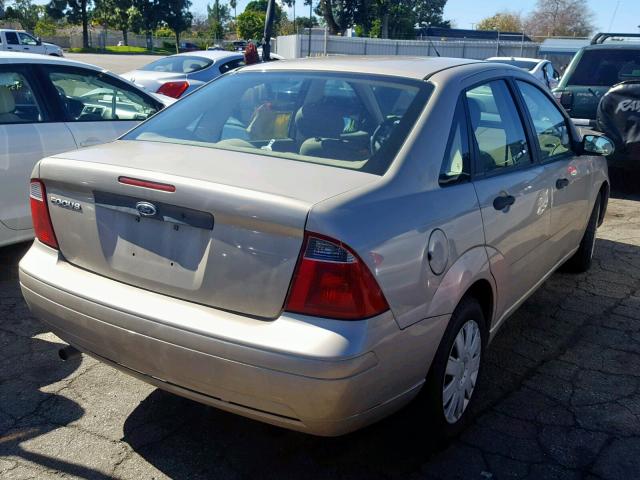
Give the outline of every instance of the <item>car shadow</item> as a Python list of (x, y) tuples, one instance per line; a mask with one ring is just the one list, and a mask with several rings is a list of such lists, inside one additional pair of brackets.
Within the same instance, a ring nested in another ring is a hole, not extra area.
[[(123, 440), (148, 462), (171, 478), (257, 477), (262, 478), (405, 478), (425, 469), (425, 464), (444, 449), (454, 449), (461, 446), (459, 439), (447, 446), (440, 444), (430, 435), (429, 426), (416, 421), (415, 404), (376, 424), (343, 437), (331, 438), (315, 437), (267, 425), (193, 402), (156, 389), (125, 420)], [(498, 334), (487, 354), (483, 381), (478, 388), (474, 411), (477, 421), (533, 377), (542, 365), (555, 361), (582, 332), (581, 323), (600, 306), (612, 304), (611, 291), (599, 291), (601, 278), (607, 275), (632, 275), (637, 283), (640, 278), (640, 247), (604, 238), (598, 240), (594, 264), (590, 272), (583, 274), (556, 273), (511, 317)], [(606, 320), (606, 312), (597, 318)]]
[[(110, 478), (99, 471), (39, 452), (32, 444), (38, 444), (39, 438), (51, 434), (55, 435), (58, 429), (83, 417), (85, 411), (76, 402), (55, 393), (64, 387), (63, 381), (76, 373), (81, 364), (82, 358), (78, 356), (65, 362), (59, 361), (58, 352), (61, 345), (47, 338), (49, 330), (45, 324), (31, 315), (22, 297), (17, 279), (18, 273), (18, 263), (32, 243), (28, 242), (0, 248), (0, 458), (16, 460), (25, 464), (33, 463), (52, 471), (56, 471), (69, 475), (100, 480)], [(43, 409), (53, 407), (64, 413), (62, 423), (52, 423), (41, 415)]]

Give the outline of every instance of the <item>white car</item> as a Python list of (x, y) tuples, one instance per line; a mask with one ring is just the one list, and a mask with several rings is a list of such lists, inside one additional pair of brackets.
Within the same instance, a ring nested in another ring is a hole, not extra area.
[(561, 75), (554, 67), (552, 63), (548, 60), (544, 60), (532, 58), (512, 57), (492, 57), (485, 60), (494, 63), (499, 63), (508, 64), (528, 71), (549, 89), (552, 90), (558, 86)]
[(59, 58), (21, 53), (0, 52), (0, 246), (31, 239), (33, 232), (27, 191), (31, 172), (37, 161), (44, 157), (70, 150), (111, 141), (174, 101), (167, 97), (151, 95), (117, 76), (95, 66)]
[(61, 47), (57, 45), (41, 41), (40, 38), (34, 36), (22, 30), (4, 29), (0, 29), (0, 51), (16, 52), (38, 54), (55, 56), (59, 57), (63, 57), (63, 51)]

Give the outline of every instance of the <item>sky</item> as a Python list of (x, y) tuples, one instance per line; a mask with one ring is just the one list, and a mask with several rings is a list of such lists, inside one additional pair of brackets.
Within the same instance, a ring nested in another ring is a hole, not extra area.
[[(457, 28), (471, 28), (482, 19), (499, 11), (507, 10), (521, 13), (525, 15), (531, 11), (537, 0), (448, 0), (445, 10), (445, 18), (452, 20)], [(587, 0), (594, 13), (594, 22), (597, 31), (632, 32), (636, 33), (640, 32), (638, 28), (640, 24), (640, 0)], [(205, 13), (207, 3), (212, 3), (212, 0), (192, 0), (193, 4), (192, 10), (196, 12)], [(308, 16), (308, 7), (303, 7), (303, 0), (297, 0), (296, 14)], [(238, 0), (238, 13), (242, 12), (249, 0)], [(288, 16), (292, 18), (292, 12), (289, 8)], [(318, 1), (314, 0), (314, 6)], [(616, 3), (618, 7), (616, 12)]]

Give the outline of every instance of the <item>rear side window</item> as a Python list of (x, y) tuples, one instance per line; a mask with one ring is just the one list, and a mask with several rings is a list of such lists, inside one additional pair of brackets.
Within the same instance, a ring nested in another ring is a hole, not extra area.
[(517, 83), (525, 101), (526, 106), (533, 122), (537, 137), (539, 146), (540, 161), (551, 161), (561, 157), (570, 152), (571, 145), (569, 133), (564, 117), (548, 97), (536, 87), (526, 82), (518, 80)]
[(221, 73), (225, 73), (229, 71), (237, 68), (244, 65), (245, 64), (243, 59), (236, 59), (231, 61), (224, 63), (219, 66), (219, 69)]
[(509, 89), (504, 81), (498, 80), (467, 90), (465, 94), (474, 138), (478, 149), (479, 157), (479, 170), (488, 173), (508, 170), (532, 163), (523, 125)]
[(444, 186), (462, 182), (470, 179), (470, 158), (466, 114), (463, 101), (460, 99), (456, 108), (454, 119), (445, 154), (439, 178), (440, 185)]
[(10, 32), (5, 32), (5, 33), (7, 44), (12, 45), (18, 45), (19, 43), (17, 34), (14, 32), (12, 32), (8, 31)]
[(213, 63), (213, 60), (201, 57), (181, 55), (176, 55), (174, 56), (166, 57), (151, 63), (141, 68), (142, 71), (148, 71), (174, 73), (181, 73), (186, 74), (196, 72), (205, 69)]
[(576, 67), (568, 79), (567, 85), (582, 86), (612, 86), (620, 82), (630, 80), (640, 80), (640, 48), (638, 49), (604, 49), (584, 50)]
[[(264, 162), (273, 161), (270, 156), (380, 174), (384, 173), (394, 159), (427, 101), (433, 87), (422, 81), (372, 75), (290, 71), (258, 72), (244, 70), (215, 80), (173, 105), (168, 116), (163, 112), (127, 135), (125, 139), (196, 145), (259, 155)], [(387, 89), (384, 97), (407, 100), (400, 102), (394, 101), (393, 114), (379, 104), (373, 90), (379, 87)], [(217, 161), (224, 161), (225, 156), (216, 156)]]
[(43, 122), (42, 111), (36, 99), (30, 84), (27, 80), (21, 73), (13, 71), (0, 71), (0, 124), (31, 123)]

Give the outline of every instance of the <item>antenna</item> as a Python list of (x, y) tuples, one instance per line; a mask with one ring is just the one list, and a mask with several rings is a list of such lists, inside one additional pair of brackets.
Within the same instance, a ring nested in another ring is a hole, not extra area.
[[(431, 39), (430, 35), (427, 35), (427, 39), (430, 45), (434, 50), (437, 56), (437, 57), (441, 57), (440, 53), (439, 52)], [(430, 24), (427, 24), (427, 31), (430, 27)], [(428, 30), (427, 33), (429, 33)]]
[(617, 14), (618, 9), (620, 4), (620, 0), (617, 0), (612, 16), (608, 29), (608, 31), (611, 31), (612, 27), (613, 24)]

